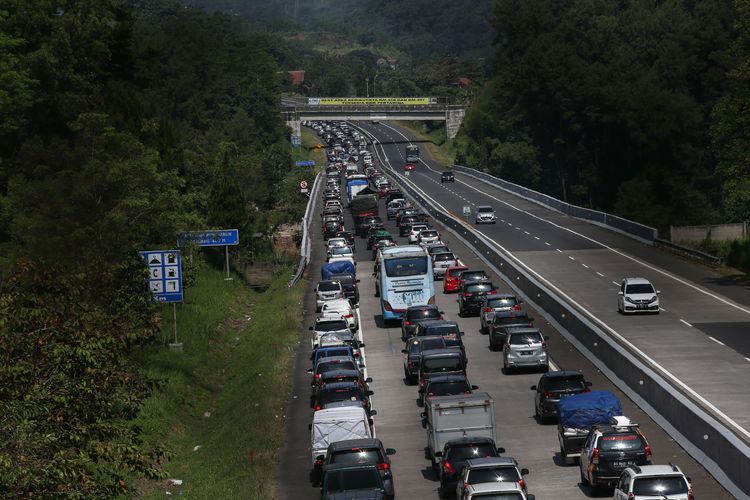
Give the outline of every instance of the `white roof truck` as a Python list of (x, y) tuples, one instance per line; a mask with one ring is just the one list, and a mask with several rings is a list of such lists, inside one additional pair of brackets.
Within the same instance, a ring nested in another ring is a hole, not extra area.
[(311, 465), (314, 465), (316, 458), (320, 455), (325, 455), (329, 444), (339, 441), (374, 437), (372, 432), (371, 423), (363, 407), (336, 407), (315, 411), (310, 427), (311, 433)]
[(445, 443), (452, 440), (467, 437), (486, 437), (496, 441), (495, 406), (494, 401), (486, 391), (477, 393), (445, 396), (427, 397), (425, 401), (425, 410), (422, 414), (422, 426), (427, 429), (428, 437), (428, 454), (434, 469), (440, 462)]

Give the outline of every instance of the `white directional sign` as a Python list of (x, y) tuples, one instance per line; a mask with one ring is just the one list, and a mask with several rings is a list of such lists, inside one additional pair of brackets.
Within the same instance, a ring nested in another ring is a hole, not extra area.
[(148, 251), (140, 252), (140, 254), (148, 266), (149, 274), (148, 283), (156, 301), (167, 303), (183, 301), (182, 279), (180, 250), (159, 250), (157, 251)]
[(466, 216), (470, 216), (471, 214), (471, 206), (470, 206), (466, 205), (468, 206), (463, 206), (463, 215)]

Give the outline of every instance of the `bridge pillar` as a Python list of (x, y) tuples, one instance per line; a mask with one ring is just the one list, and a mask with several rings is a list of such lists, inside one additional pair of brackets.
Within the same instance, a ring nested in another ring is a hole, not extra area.
[(288, 120), (286, 121), (286, 125), (292, 129), (292, 135), (299, 136), (301, 136), (301, 120), (297, 119), (291, 119), (293, 120)]
[(463, 108), (458, 109), (447, 109), (445, 114), (446, 128), (447, 138), (451, 139), (455, 138), (459, 130), (465, 115), (466, 110)]

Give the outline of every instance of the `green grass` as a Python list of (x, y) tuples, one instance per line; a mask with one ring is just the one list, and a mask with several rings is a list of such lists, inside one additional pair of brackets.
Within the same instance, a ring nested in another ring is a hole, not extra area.
[[(169, 477), (183, 480), (182, 486), (169, 486), (163, 481), (140, 481), (136, 487), (136, 495), (145, 498), (163, 498), (166, 490), (192, 498), (274, 498), (277, 453), (283, 441), (285, 408), (291, 385), (290, 376), (301, 318), (301, 306), (305, 283), (301, 282), (287, 290), (286, 282), (292, 270), (286, 269), (277, 275), (266, 293), (257, 293), (244, 286), (240, 280), (224, 281), (222, 272), (204, 267), (199, 270), (196, 285), (186, 291), (186, 302), (178, 307), (178, 335), (184, 346), (184, 353), (171, 353), (163, 346), (141, 353), (139, 360), (150, 375), (166, 381), (165, 387), (147, 401), (137, 421), (147, 444), (162, 443), (173, 455), (165, 467)], [(165, 310), (165, 334), (169, 336), (172, 326), (171, 311)], [(252, 465), (249, 456), (251, 450), (255, 453)]]
[(448, 139), (447, 141), (445, 127), (443, 126), (430, 130), (426, 129), (424, 122), (420, 121), (395, 121), (396, 124), (409, 130), (413, 133), (421, 140), (431, 142), (426, 142), (420, 143), (420, 149), (426, 148), (434, 160), (445, 166), (453, 165), (456, 154), (454, 141)]

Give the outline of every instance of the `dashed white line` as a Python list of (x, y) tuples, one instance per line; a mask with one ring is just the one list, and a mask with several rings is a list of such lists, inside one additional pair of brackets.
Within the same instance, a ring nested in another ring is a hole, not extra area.
[(540, 237), (536, 236), (533, 237), (537, 240), (540, 240)]
[(561, 249), (557, 248), (556, 251), (560, 253), (564, 253), (563, 252)]
[(750, 358), (746, 357), (744, 359), (749, 362), (750, 362)]
[(525, 231), (523, 232), (527, 235), (529, 235), (531, 234), (527, 231)]
[(694, 326), (683, 319), (680, 319), (680, 321), (689, 327), (690, 327)]
[(546, 244), (544, 245), (551, 246), (551, 244), (547, 242), (543, 242)]
[(708, 338), (716, 343), (720, 345), (725, 346), (725, 344), (717, 339), (711, 336), (708, 337)]
[(611, 281), (614, 285), (619, 286), (621, 285), (619, 283), (615, 281)]
[(589, 266), (583, 263), (580, 264), (584, 267), (584, 268), (589, 269)]
[(601, 277), (605, 277), (603, 274), (597, 271), (596, 274), (600, 276)]
[(568, 257), (570, 260), (575, 261), (576, 259), (572, 256), (568, 256)]

